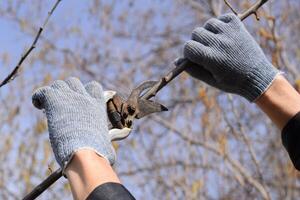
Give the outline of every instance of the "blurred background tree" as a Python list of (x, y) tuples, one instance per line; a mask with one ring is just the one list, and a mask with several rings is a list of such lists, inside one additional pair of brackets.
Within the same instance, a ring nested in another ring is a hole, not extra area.
[[(31, 94), (35, 88), (50, 83), (56, 79), (64, 79), (70, 76), (77, 76), (84, 82), (96, 80), (102, 83), (106, 89), (114, 89), (126, 95), (136, 85), (145, 80), (156, 80), (172, 68), (171, 64), (175, 58), (182, 56), (182, 47), (194, 28), (201, 25), (208, 19), (230, 11), (223, 0), (148, 0), (136, 1), (132, 0), (116, 1), (93, 0), (89, 1), (63, 0), (52, 17), (35, 50), (25, 62), (18, 77), (0, 90), (0, 199), (20, 199), (57, 167), (48, 140), (47, 127), (44, 114), (31, 105)], [(295, 171), (281, 143), (280, 132), (256, 106), (237, 96), (223, 93), (191, 78), (187, 74), (183, 74), (158, 94), (157, 98), (170, 108), (169, 112), (151, 116), (135, 122), (134, 130), (130, 137), (115, 144), (118, 156), (115, 168), (126, 187), (139, 199), (297, 199), (300, 195), (299, 173)], [(262, 46), (266, 54), (276, 67), (285, 72), (287, 78), (300, 90), (300, 82), (298, 75), (300, 59), (300, 27), (299, 16), (300, 2), (296, 0), (278, 1), (270, 0), (258, 13), (262, 20), (256, 22), (255, 17), (249, 17), (244, 22), (250, 32)], [(15, 65), (25, 48), (29, 46), (48, 11), (55, 1), (14, 0), (0, 2), (0, 80), (3, 80)], [(66, 179), (61, 179), (39, 198), (41, 199), (72, 199)], [(239, 12), (249, 7), (255, 1), (243, 0), (230, 0), (232, 4)]]

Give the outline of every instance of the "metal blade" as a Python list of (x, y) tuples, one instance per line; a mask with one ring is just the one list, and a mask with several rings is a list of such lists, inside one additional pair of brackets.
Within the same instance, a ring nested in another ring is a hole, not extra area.
[(160, 112), (164, 111), (168, 111), (168, 108), (161, 104), (150, 100), (139, 99), (138, 102), (139, 112), (135, 117), (135, 118), (139, 119), (152, 113)]
[(138, 88), (133, 89), (128, 99), (128, 102), (133, 103), (135, 102), (136, 104), (142, 92), (154, 86), (157, 82), (158, 81), (147, 81), (145, 82), (144, 82), (137, 87)]

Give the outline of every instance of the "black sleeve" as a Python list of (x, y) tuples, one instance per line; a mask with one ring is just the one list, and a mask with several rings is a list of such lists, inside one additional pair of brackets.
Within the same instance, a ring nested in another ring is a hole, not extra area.
[(116, 183), (105, 183), (95, 188), (89, 195), (86, 200), (135, 200), (135, 199), (131, 194), (122, 184)]
[(296, 169), (300, 171), (300, 112), (299, 112), (291, 119), (289, 121), (285, 126), (282, 131), (282, 142), (288, 153), (293, 164)]

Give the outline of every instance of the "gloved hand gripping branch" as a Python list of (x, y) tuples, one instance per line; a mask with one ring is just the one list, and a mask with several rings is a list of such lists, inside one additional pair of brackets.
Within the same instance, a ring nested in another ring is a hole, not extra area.
[(131, 129), (123, 129), (125, 130), (115, 129), (111, 130), (109, 135), (106, 110), (106, 103), (115, 93), (112, 91), (103, 92), (101, 85), (94, 81), (83, 86), (79, 79), (75, 78), (71, 78), (65, 81), (57, 80), (50, 86), (40, 88), (35, 91), (32, 98), (34, 106), (40, 109), (44, 109), (47, 116), (50, 142), (56, 159), (59, 165), (64, 169), (72, 158), (73, 154), (80, 149), (90, 149), (94, 151), (99, 155), (103, 157), (112, 165), (114, 164), (116, 157), (115, 152), (111, 143), (111, 136), (115, 137), (120, 134), (129, 134)]
[(192, 76), (205, 82), (212, 86), (227, 92), (238, 94), (252, 102), (259, 98), (268, 88), (272, 83), (279, 71), (268, 61), (262, 50), (249, 33), (239, 18), (233, 14), (229, 14), (219, 17), (218, 19), (214, 18), (207, 21), (203, 27), (196, 28), (192, 34), (192, 39), (185, 44), (184, 51), (184, 57), (191, 61), (186, 71)]

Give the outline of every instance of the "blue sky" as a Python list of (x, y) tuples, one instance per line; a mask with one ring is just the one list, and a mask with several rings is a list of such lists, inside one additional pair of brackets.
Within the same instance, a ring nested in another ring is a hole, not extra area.
[[(151, 38), (152, 43), (147, 45), (137, 39), (137, 34), (157, 34), (170, 26), (170, 32), (184, 41), (188, 39), (194, 25), (199, 25), (191, 20), (195, 16), (186, 8), (182, 8), (183, 12), (175, 9), (174, 1), (170, 0), (161, 1), (157, 0), (135, 1), (135, 9), (128, 9), (128, 1), (118, 1), (114, 10), (116, 17), (110, 20), (117, 30), (126, 30), (129, 38), (113, 38), (109, 45), (96, 50), (101, 56), (102, 52), (109, 51), (117, 57), (125, 52), (132, 58), (145, 54), (152, 48), (162, 43), (161, 38), (157, 37)], [(52, 42), (59, 48), (68, 48), (75, 52), (77, 49), (82, 50), (83, 41), (91, 38), (99, 40), (105, 40), (111, 34), (109, 30), (99, 27), (100, 22), (87, 15), (89, 1), (75, 0), (63, 0), (50, 20), (49, 26), (44, 30), (43, 37)], [(14, 138), (16, 147), (19, 141), (23, 141), (25, 129), (30, 128), (38, 120), (45, 118), (42, 112), (35, 110), (31, 104), (31, 94), (34, 87), (41, 84), (43, 77), (38, 73), (49, 71), (54, 79), (60, 78), (60, 67), (35, 61), (32, 67), (28, 62), (24, 62), (22, 74), (8, 86), (0, 90), (1, 98), (10, 92), (16, 93), (14, 104), (21, 102), (21, 113), (17, 119), (21, 126), (18, 135)], [(2, 17), (0, 21), (0, 46), (0, 80), (2, 80), (15, 65), (24, 51), (32, 43), (33, 35), (28, 33), (28, 28), (24, 33), (15, 22), (8, 17)], [(190, 126), (193, 131), (202, 131), (201, 117), (206, 111), (201, 103), (196, 103), (192, 109), (195, 118), (187, 119), (182, 116), (178, 116), (175, 121), (177, 126)], [(163, 75), (170, 68), (173, 60), (182, 53), (182, 45), (170, 50), (170, 55), (166, 61), (147, 66), (151, 74), (151, 78), (157, 78), (156, 74)], [(32, 20), (27, 19), (36, 31), (43, 22), (50, 8), (56, 0), (50, 0), (41, 3), (43, 9), (32, 13)], [(154, 123), (149, 124), (154, 127), (154, 135), (164, 134), (168, 135), (159, 143), (160, 147), (172, 143), (176, 145), (180, 140), (169, 131)], [(120, 160), (125, 160), (132, 155), (132, 159), (137, 163), (152, 163), (146, 158), (139, 158), (140, 154), (135, 154), (136, 149), (126, 148), (127, 143), (120, 142), (123, 151), (119, 155)], [(126, 69), (130, 69), (130, 63), (113, 63), (109, 66), (90, 66), (96, 69), (100, 76), (100, 70), (105, 71), (105, 76), (115, 79), (121, 78), (113, 66), (119, 64)], [(154, 15), (146, 26), (146, 30), (135, 29), (139, 15), (149, 8), (153, 8)], [(178, 149), (169, 148), (163, 154), (169, 154), (171, 158), (177, 158), (188, 154), (191, 147), (187, 147), (180, 143)], [(152, 145), (152, 135), (148, 135), (147, 131), (143, 133), (135, 132), (129, 139), (136, 137), (143, 139), (145, 143), (138, 145), (140, 151)], [(143, 196), (143, 190), (136, 189), (140, 180), (133, 180), (129, 177), (124, 177), (125, 185), (137, 196)], [(158, 98), (167, 102), (176, 90), (181, 95), (178, 84), (172, 83), (170, 89), (166, 88), (163, 93), (159, 93)], [(219, 184), (221, 178), (214, 173), (209, 173), (209, 178), (207, 185), (212, 196), (217, 197), (214, 186)], [(144, 81), (145, 77), (142, 71), (138, 71), (132, 79), (131, 83), (119, 89), (125, 89), (130, 90), (132, 86)], [(249, 130), (256, 133), (249, 137), (254, 137), (259, 134), (265, 135), (266, 128), (265, 122), (256, 122), (260, 124)], [(118, 12), (126, 10), (129, 14), (130, 19), (121, 24), (116, 21)], [(67, 75), (77, 75), (85, 81), (91, 81), (75, 69), (71, 68), (67, 70)], [(21, 16), (28, 13), (28, 9), (33, 1), (24, 1), (23, 8), (17, 14)], [(249, 105), (246, 101), (234, 98), (237, 108), (242, 101), (250, 111), (256, 110), (254, 105)], [(188, 25), (192, 23), (188, 30), (182, 30), (177, 34), (172, 32), (172, 28), (176, 28), (180, 25)], [(28, 83), (28, 87), (22, 88), (21, 95), (16, 91), (11, 91), (12, 88), (17, 87), (20, 82)], [(43, 50), (43, 39), (29, 57), (34, 56)], [(50, 52), (50, 58), (55, 58), (60, 63), (60, 52)], [(226, 95), (220, 95), (219, 99), (222, 105), (226, 105), (228, 100)], [(67, 180), (60, 180), (53, 190), (58, 191)], [(69, 34), (67, 30), (71, 29), (75, 30), (77, 26), (84, 32)], [(132, 167), (132, 161), (127, 163), (123, 162), (121, 170), (126, 171), (125, 167)], [(246, 125), (249, 116), (245, 113), (240, 121)], [(89, 52), (81, 51), (78, 55), (89, 59)], [(193, 89), (199, 89), (191, 87), (192, 82), (190, 78), (187, 82), (182, 81), (181, 84), (185, 84)], [(4, 52), (10, 58), (6, 64), (2, 62)], [(38, 140), (45, 140), (48, 136), (46, 132), (41, 136), (39, 136)], [(185, 96), (190, 97), (196, 96), (195, 91), (191, 91)], [(233, 149), (240, 144), (232, 142), (229, 147)], [(6, 1), (0, 1), (0, 8), (6, 6)], [(149, 185), (158, 184), (149, 177)], [(253, 24), (254, 20), (247, 20), (249, 27)], [(168, 170), (161, 172), (168, 178)], [(172, 115), (172, 110), (162, 116)], [(233, 118), (228, 108), (228, 117)], [(147, 188), (147, 194), (151, 193), (151, 189)], [(33, 177), (35, 181), (39, 182), (38, 177)], [(136, 122), (141, 124), (147, 119)], [(89, 48), (93, 49), (94, 45), (90, 44)], [(171, 12), (178, 15), (167, 15)], [(153, 153), (158, 157), (158, 151)], [(96, 13), (101, 14), (102, 10)], [(11, 182), (13, 188), (14, 184)]]

